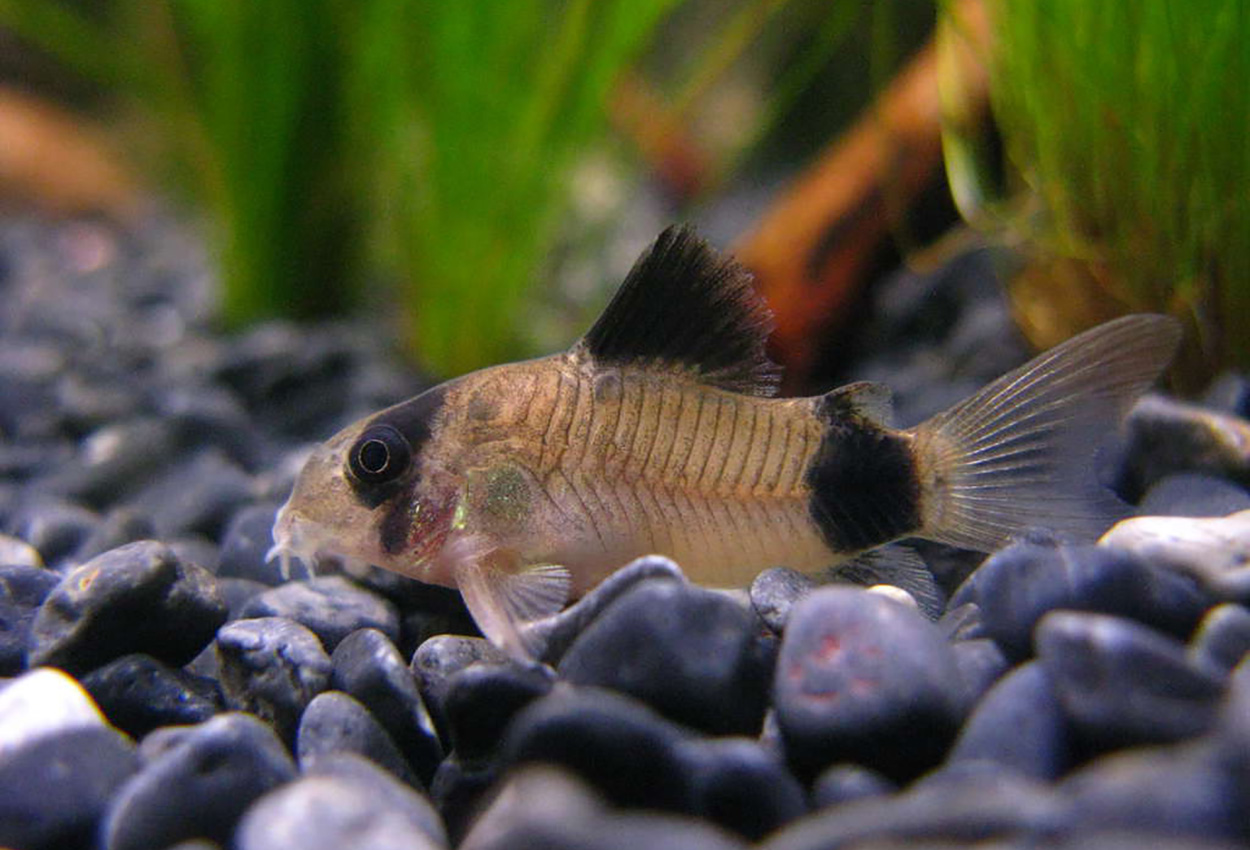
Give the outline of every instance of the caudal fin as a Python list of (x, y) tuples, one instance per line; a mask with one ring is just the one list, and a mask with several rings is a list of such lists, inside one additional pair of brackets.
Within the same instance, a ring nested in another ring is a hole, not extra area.
[(1164, 316), (1142, 314), (1123, 317), (1084, 332), (996, 380), (965, 401), (913, 429), (922, 496), (920, 537), (987, 552), (1003, 544), (1010, 536), (1030, 527), (1047, 527), (1075, 537), (1093, 539), (1123, 512), (1123, 505), (1098, 482), (1094, 453), (1113, 435), (1134, 401), (1153, 384), (1172, 357), (1182, 335), (1178, 322)]

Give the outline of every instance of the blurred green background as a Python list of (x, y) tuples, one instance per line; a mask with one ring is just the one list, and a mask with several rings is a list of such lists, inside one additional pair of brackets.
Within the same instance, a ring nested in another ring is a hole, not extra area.
[[(367, 310), (431, 372), (444, 376), (542, 351), (572, 338), (607, 297), (606, 285), (575, 293), (551, 292), (559, 264), (598, 251), (643, 184), (663, 197), (668, 219), (687, 217), (739, 195), (775, 191), (843, 133), (942, 21), (944, 47), (971, 55), (989, 76), (988, 94), (977, 94), (952, 64), (941, 72), (943, 139), (951, 195), (980, 238), (1013, 245), (1032, 261), (1017, 290), (1021, 316), (1040, 343), (1124, 310), (1166, 310), (1185, 317), (1197, 331), (1199, 367), (1250, 362), (1250, 342), (1240, 325), (1250, 314), (1250, 50), (1250, 0), (1197, 0), (1193, 4), (990, 1), (988, 35), (969, 33), (961, 17), (975, 2), (913, 0), (530, 0), (443, 2), (414, 0), (0, 0), (0, 43), (11, 55), (0, 70), (20, 85), (51, 65), (57, 97), (106, 126), (146, 185), (204, 219), (223, 279), (222, 316), (233, 327), (270, 316), (306, 317)], [(974, 101), (988, 97), (993, 122)], [(748, 230), (755, 212), (736, 218)]]

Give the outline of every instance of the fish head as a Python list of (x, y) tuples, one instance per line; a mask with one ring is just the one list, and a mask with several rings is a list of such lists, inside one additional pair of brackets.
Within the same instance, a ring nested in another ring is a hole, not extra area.
[(459, 492), (458, 481), (439, 464), (434, 449), (447, 386), (442, 384), (414, 398), (349, 425), (314, 450), (297, 477), (290, 497), (278, 512), (273, 529), (274, 545), (267, 557), (280, 559), (287, 575), (292, 557), (311, 567), (320, 559), (334, 557), (350, 565), (374, 565), (426, 581), (438, 581), (432, 570), (452, 528)]

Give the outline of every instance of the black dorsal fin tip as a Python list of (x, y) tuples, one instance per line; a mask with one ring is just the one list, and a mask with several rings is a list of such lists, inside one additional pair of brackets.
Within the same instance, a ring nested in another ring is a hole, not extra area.
[(780, 370), (765, 353), (765, 343), (773, 327), (772, 313), (754, 288), (750, 272), (730, 258), (717, 253), (687, 225), (668, 227), (637, 261), (601, 316), (574, 349), (599, 362), (688, 369), (703, 383), (751, 395), (768, 396), (776, 393)]

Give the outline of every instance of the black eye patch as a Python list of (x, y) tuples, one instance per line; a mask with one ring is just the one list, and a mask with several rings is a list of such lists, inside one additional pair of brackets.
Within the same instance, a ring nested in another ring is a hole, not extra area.
[(348, 462), (351, 474), (360, 482), (370, 484), (384, 484), (395, 480), (403, 475), (408, 469), (412, 459), (412, 451), (408, 442), (398, 430), (388, 425), (374, 425), (367, 429), (356, 442), (350, 452)]

